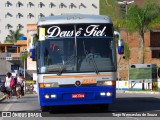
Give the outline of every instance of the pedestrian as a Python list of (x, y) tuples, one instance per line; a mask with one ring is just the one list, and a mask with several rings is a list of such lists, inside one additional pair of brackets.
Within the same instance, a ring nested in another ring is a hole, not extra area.
[(17, 76), (14, 76), (14, 80), (15, 84), (12, 88), (12, 96), (16, 96), (16, 90), (17, 80)]
[(11, 97), (11, 89), (10, 84), (12, 79), (12, 75), (9, 71), (6, 75), (5, 81), (6, 95), (6, 99), (10, 99)]
[(18, 81), (16, 85), (16, 95), (17, 99), (21, 98), (21, 85)]
[(31, 82), (30, 87), (31, 93), (33, 94), (34, 87), (32, 83)]
[(21, 86), (21, 95), (24, 96), (24, 83), (25, 81), (22, 73), (19, 73), (18, 77), (17, 78), (17, 84), (18, 82)]

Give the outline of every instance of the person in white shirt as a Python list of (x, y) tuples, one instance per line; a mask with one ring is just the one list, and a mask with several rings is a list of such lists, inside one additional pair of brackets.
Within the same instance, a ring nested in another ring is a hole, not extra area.
[(9, 99), (10, 99), (11, 95), (11, 91), (10, 82), (12, 78), (12, 75), (9, 71), (6, 75), (5, 81), (6, 93), (6, 98)]

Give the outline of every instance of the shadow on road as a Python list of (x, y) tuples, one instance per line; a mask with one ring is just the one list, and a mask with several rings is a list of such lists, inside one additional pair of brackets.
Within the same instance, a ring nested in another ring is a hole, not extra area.
[(109, 110), (100, 110), (102, 109), (96, 106), (91, 105), (83, 106), (69, 106), (53, 107), (53, 108), (50, 112), (50, 114), (65, 114), (85, 113), (105, 113), (128, 112), (146, 112), (157, 111), (159, 110), (160, 112), (160, 99), (156, 98), (148, 97), (143, 98), (141, 97), (132, 97), (128, 98), (117, 98), (115, 102), (115, 103), (110, 105)]
[(117, 98), (114, 104), (113, 103), (110, 107), (111, 110), (115, 110), (119, 112), (140, 112), (155, 111), (159, 110), (160, 112), (160, 99), (152, 97), (132, 97), (126, 98), (127, 97), (123, 98)]

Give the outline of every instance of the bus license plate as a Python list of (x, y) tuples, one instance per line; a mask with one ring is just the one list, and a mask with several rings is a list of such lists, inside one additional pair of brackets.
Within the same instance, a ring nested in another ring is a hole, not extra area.
[(85, 94), (72, 94), (72, 98), (84, 98), (85, 96)]

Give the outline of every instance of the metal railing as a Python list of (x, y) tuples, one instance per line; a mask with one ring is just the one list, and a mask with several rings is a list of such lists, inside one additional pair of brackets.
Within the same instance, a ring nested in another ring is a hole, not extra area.
[(11, 60), (16, 59), (17, 60), (21, 58), (19, 57), (21, 57), (23, 53), (0, 53), (0, 59), (3, 60), (1, 59), (7, 60)]

